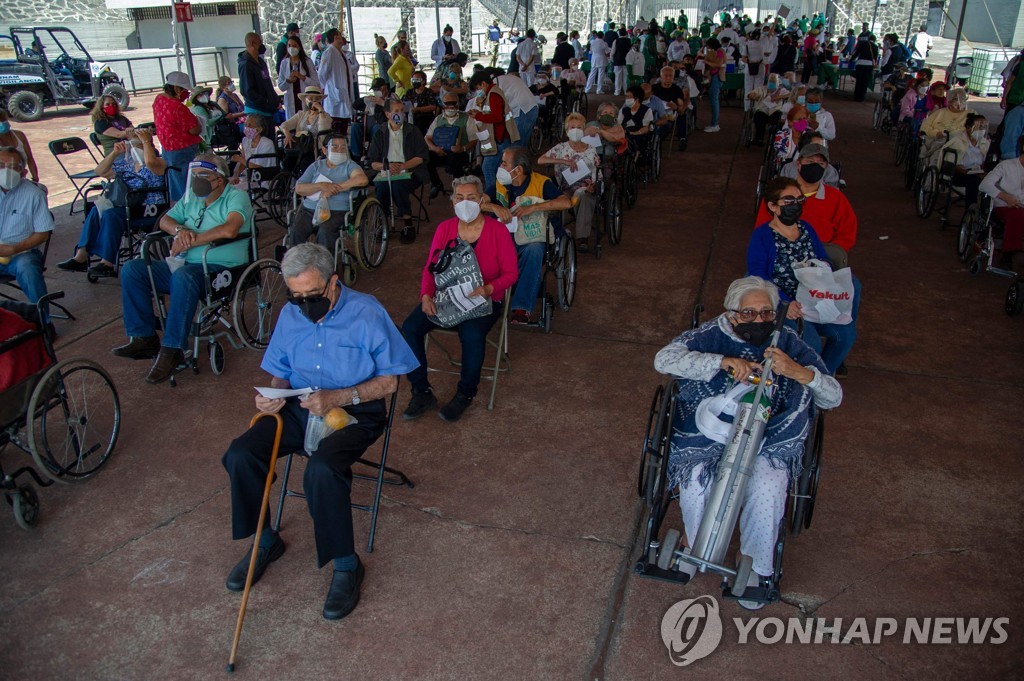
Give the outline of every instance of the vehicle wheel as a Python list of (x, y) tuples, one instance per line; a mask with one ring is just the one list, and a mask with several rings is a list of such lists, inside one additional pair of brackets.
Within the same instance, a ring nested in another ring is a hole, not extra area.
[(935, 167), (931, 166), (925, 169), (918, 182), (917, 200), (916, 203), (917, 213), (920, 218), (925, 219), (930, 215), (934, 206), (937, 187), (937, 172)]
[(982, 257), (980, 256), (972, 260), (969, 267), (969, 274), (976, 277), (976, 276), (980, 275), (983, 270), (984, 266)]
[(130, 102), (130, 97), (128, 92), (120, 83), (111, 83), (102, 89), (101, 97), (106, 96), (114, 98), (117, 103), (120, 110), (123, 111), (127, 109)]
[(69, 484), (82, 481), (97, 472), (108, 460), (116, 444), (119, 433), (121, 415), (118, 395), (111, 378), (100, 365), (85, 359), (66, 359), (49, 368), (42, 377), (33, 392), (29, 403), (27, 429), (31, 453), (41, 473), (58, 482)]
[(974, 225), (978, 218), (978, 212), (976, 207), (972, 206), (965, 212), (961, 221), (957, 244), (957, 252), (958, 256), (962, 262), (967, 262), (970, 256), (972, 248), (972, 243), (974, 239)]
[(37, 93), (27, 90), (21, 90), (10, 96), (7, 101), (7, 108), (9, 113), (12, 118), (20, 122), (31, 122), (39, 120), (42, 116), (43, 112), (43, 100)]
[(216, 341), (209, 344), (208, 351), (210, 364), (212, 372), (216, 375), (221, 375), (225, 367), (225, 356), (224, 349), (221, 343)]
[(626, 208), (632, 208), (636, 204), (638, 192), (638, 170), (635, 162), (630, 155), (625, 165), (623, 183), (623, 195)]
[(565, 239), (566, 244), (558, 271), (558, 292), (559, 304), (562, 310), (568, 310), (572, 305), (575, 297), (577, 270), (577, 254), (575, 241), (571, 236)]
[(668, 569), (673, 559), (681, 538), (681, 533), (675, 529), (669, 529), (666, 533), (661, 545), (657, 558), (657, 567), (664, 570)]
[(40, 511), (40, 507), (37, 493), (32, 485), (28, 484), (18, 487), (16, 493), (12, 495), (13, 510), (16, 523), (23, 529), (28, 530), (35, 526), (38, 521)]
[(915, 150), (911, 149), (906, 156), (904, 167), (904, 187), (909, 190), (913, 187), (917, 179), (917, 168), (918, 160), (916, 157)]
[(750, 574), (752, 570), (752, 557), (741, 554), (739, 563), (737, 566), (737, 574), (730, 588), (730, 593), (734, 596), (742, 596), (746, 589)]
[(1005, 300), (1004, 309), (1007, 315), (1012, 316), (1019, 315), (1024, 309), (1024, 282), (1019, 280), (1012, 283), (1008, 289)]
[(256, 350), (264, 350), (268, 345), (279, 314), (287, 300), (288, 290), (283, 278), (278, 261), (266, 258), (254, 262), (246, 268), (237, 284), (232, 305), (232, 318), (236, 334), (247, 347)]
[(613, 183), (607, 188), (609, 192), (605, 222), (610, 243), (614, 245), (620, 244), (622, 232), (622, 220), (623, 216), (622, 195), (618, 186)]
[(355, 217), (355, 239), (357, 243), (356, 256), (361, 266), (370, 272), (383, 264), (386, 255), (389, 235), (387, 219), (381, 203), (375, 198), (368, 198), (361, 203)]
[(675, 387), (671, 385), (662, 392), (658, 406), (658, 412), (648, 454), (649, 462), (647, 469), (647, 479), (645, 483), (645, 499), (650, 508), (657, 497), (662, 491), (667, 474), (674, 407), (675, 403), (673, 391)]

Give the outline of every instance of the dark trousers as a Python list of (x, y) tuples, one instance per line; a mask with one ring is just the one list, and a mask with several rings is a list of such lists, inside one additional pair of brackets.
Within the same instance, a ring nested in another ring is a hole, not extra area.
[(762, 111), (755, 111), (754, 115), (755, 135), (755, 139), (759, 141), (764, 141), (766, 127), (769, 121), (773, 121), (777, 123), (781, 121), (781, 110), (770, 115)]
[(965, 206), (970, 206), (977, 203), (979, 191), (979, 186), (983, 178), (982, 174), (972, 174), (956, 172), (953, 176), (952, 181), (953, 186), (964, 187)]
[[(346, 408), (359, 422), (329, 435), (321, 441), (316, 452), (308, 458), (303, 483), (308, 509), (313, 522), (319, 568), (333, 559), (352, 555), (355, 551), (354, 546), (350, 494), (352, 482), (351, 466), (382, 433), (386, 424), (386, 407), (383, 399)], [(232, 537), (236, 540), (247, 538), (255, 533), (276, 429), (276, 420), (264, 417), (254, 426), (232, 442), (221, 460), (229, 475), (232, 499)], [(300, 407), (297, 398), (289, 398), (280, 413), (284, 421), (280, 450), (281, 455), (302, 452), (308, 411)]]
[(854, 94), (854, 101), (865, 101), (868, 87), (873, 70), (873, 65), (857, 65), (854, 70), (855, 85)]
[(344, 218), (345, 214), (341, 211), (332, 211), (330, 218), (325, 222), (318, 225), (312, 225), (313, 212), (301, 204), (295, 212), (288, 230), (289, 244), (293, 246), (307, 242), (312, 234), (316, 233), (316, 243), (326, 248), (333, 253), (336, 241), (345, 224)]
[(374, 182), (375, 191), (378, 199), (384, 207), (386, 212), (391, 213), (391, 202), (392, 194), (397, 212), (395, 217), (411, 217), (412, 213), (410, 195), (422, 184), (416, 176), (406, 179), (389, 181), (383, 180)]
[[(457, 391), (468, 397), (476, 396), (486, 352), (486, 340), (488, 333), (501, 316), (503, 306), (499, 301), (493, 301), (493, 312), (489, 315), (465, 321), (450, 330), (457, 331), (461, 345), (461, 373)], [(402, 324), (402, 333), (419, 362), (419, 366), (407, 375), (411, 384), (419, 393), (430, 389), (425, 344), (426, 334), (432, 330), (441, 328), (433, 323), (422, 310), (421, 305), (417, 305)]]
[(817, 73), (817, 55), (805, 52), (804, 57), (803, 69), (801, 79), (802, 84), (808, 84), (811, 76)]
[(431, 150), (429, 159), (428, 170), (432, 186), (442, 186), (442, 182), (437, 169), (443, 168), (452, 179), (459, 177), (465, 174), (469, 161), (469, 155), (464, 152), (446, 152), (443, 156)]

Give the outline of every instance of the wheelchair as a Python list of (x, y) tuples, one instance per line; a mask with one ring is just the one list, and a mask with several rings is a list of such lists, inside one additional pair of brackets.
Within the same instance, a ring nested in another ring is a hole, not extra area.
[[(87, 270), (86, 277), (89, 283), (96, 283), (101, 279), (107, 277), (117, 278), (124, 263), (140, 256), (144, 239), (156, 226), (160, 218), (171, 206), (166, 182), (164, 188), (136, 190), (128, 191), (126, 207), (113, 207), (107, 209), (124, 211), (127, 219), (127, 226), (122, 238), (114, 264), (114, 273), (110, 275), (101, 275), (92, 270)], [(87, 189), (83, 196), (85, 203), (84, 215), (88, 216), (95, 201), (93, 197), (102, 191), (101, 186)], [(142, 203), (148, 195), (153, 193), (162, 194), (162, 201), (157, 204), (148, 204)], [(90, 265), (95, 259), (90, 255)]]
[[(275, 140), (275, 150), (273, 154), (255, 154), (249, 157), (248, 162), (263, 159), (273, 159), (275, 164), (267, 167), (245, 168), (243, 175), (247, 181), (247, 192), (254, 210), (255, 222), (264, 219), (271, 219), (280, 226), (286, 227), (287, 212), (294, 189), (296, 176), (282, 167), (283, 155)], [(224, 151), (217, 154), (222, 156)], [(235, 152), (229, 152), (232, 156)]]
[(944, 197), (944, 205), (941, 211), (941, 228), (945, 229), (949, 221), (949, 213), (953, 203), (958, 200), (963, 201), (965, 196), (962, 188), (953, 185), (958, 160), (956, 152), (951, 149), (944, 150), (939, 165), (930, 165), (925, 168), (917, 182), (916, 203), (917, 215), (923, 219), (929, 217), (933, 210), (940, 194)]
[(778, 154), (773, 144), (769, 142), (766, 145), (760, 169), (755, 192), (755, 214), (759, 210), (766, 186), (773, 179), (778, 176), (783, 166), (786, 162), (785, 158)]
[(872, 117), (872, 125), (873, 129), (880, 131), (884, 134), (888, 135), (892, 133), (893, 128), (892, 113), (895, 101), (893, 98), (893, 90), (883, 86), (882, 91), (882, 98), (875, 105)]
[[(677, 409), (678, 381), (672, 379), (656, 388), (651, 404), (641, 451), (640, 467), (637, 482), (637, 493), (644, 501), (645, 517), (641, 527), (645, 537), (634, 570), (639, 576), (686, 584), (692, 578), (683, 568), (692, 565), (683, 559), (682, 534), (677, 528), (662, 528), (668, 510), (680, 499), (678, 489), (670, 488), (668, 468), (674, 419)], [(779, 600), (781, 596), (780, 584), (783, 571), (782, 561), (787, 535), (795, 537), (811, 526), (819, 484), (825, 428), (824, 412), (818, 411), (811, 416), (811, 425), (805, 442), (800, 475), (790, 481), (785, 510), (778, 529), (774, 557), (774, 568), (769, 587), (747, 587), (747, 579), (752, 569), (751, 557), (743, 556), (735, 570), (713, 570), (722, 573), (723, 579), (721, 586), (723, 598), (753, 600), (769, 603)]]
[(898, 168), (909, 158), (913, 158), (917, 143), (917, 122), (910, 119), (905, 119), (898, 123), (895, 136), (893, 140), (893, 155), (894, 163)]
[(55, 483), (68, 484), (83, 482), (99, 471), (108, 461), (116, 445), (120, 430), (121, 414), (118, 393), (110, 376), (98, 363), (82, 358), (59, 360), (42, 323), (44, 306), (63, 297), (63, 292), (54, 292), (42, 297), (35, 305), (0, 301), (0, 307), (16, 314), (36, 327), (0, 342), (0, 357), (24, 368), (25, 356), (12, 356), (19, 348), (32, 352), (32, 344), (37, 345), (40, 368), (0, 391), (0, 453), (10, 444), (32, 457), (35, 467), (25, 466), (10, 474), (0, 466), (0, 483), (7, 501), (12, 507), (16, 523), (25, 530), (33, 527), (39, 519), (39, 498), (31, 481), (19, 485), (18, 478), (27, 473), (41, 488)]
[[(372, 271), (382, 265), (387, 252), (389, 232), (383, 207), (379, 200), (371, 194), (369, 187), (350, 190), (350, 209), (343, 214), (344, 226), (340, 229), (333, 248), (336, 270), (346, 286), (353, 286), (357, 279), (356, 261), (365, 271)], [(286, 225), (290, 226), (294, 216), (301, 206), (301, 198), (293, 193), (292, 208), (288, 211)], [(290, 245), (287, 232), (275, 255), (279, 262)]]
[[(268, 345), (279, 314), (289, 295), (278, 261), (271, 258), (260, 259), (258, 255), (257, 231), (251, 222), (245, 232), (232, 239), (222, 239), (202, 247), (202, 265), (204, 272), (204, 289), (190, 331), (193, 341), (192, 348), (184, 351), (184, 362), (177, 367), (169, 379), (170, 385), (176, 387), (176, 374), (186, 369), (199, 374), (200, 343), (205, 339), (210, 367), (215, 375), (221, 375), (225, 368), (225, 353), (221, 339), (226, 339), (234, 349), (264, 350)], [(148, 235), (143, 244), (142, 257), (149, 274), (158, 328), (165, 329), (168, 307), (167, 294), (157, 293), (152, 270), (153, 263), (168, 258), (173, 237), (163, 231)], [(210, 271), (207, 260), (213, 249), (238, 242), (247, 242), (249, 254), (248, 263), (216, 272)]]
[[(536, 320), (519, 326), (533, 327), (541, 329), (550, 334), (556, 296), (560, 309), (567, 312), (574, 302), (578, 267), (576, 243), (571, 234), (563, 229), (557, 237), (549, 221), (544, 260), (544, 264), (538, 296), (540, 303), (540, 315)], [(551, 293), (548, 286), (548, 278), (552, 273), (555, 278), (555, 295)]]
[(544, 118), (539, 120), (531, 131), (527, 144), (530, 152), (535, 155), (539, 155), (543, 148), (555, 144), (561, 137), (564, 127), (566, 111), (560, 97), (552, 97), (553, 104)]
[(579, 113), (586, 117), (589, 106), (587, 94), (584, 90), (574, 87), (570, 87), (564, 103), (564, 107), (566, 111), (574, 113)]
[(622, 156), (614, 156), (603, 155), (597, 176), (597, 186), (598, 204), (595, 210), (595, 218), (594, 233), (598, 234), (595, 251), (596, 256), (600, 259), (601, 253), (600, 238), (606, 234), (611, 245), (617, 245), (621, 242), (623, 213), (623, 184), (616, 173), (616, 168)]
[[(649, 135), (646, 146), (641, 153), (641, 167), (643, 170), (643, 176), (644, 186), (657, 182), (660, 177), (662, 162), (662, 144), (663, 138), (655, 128)], [(674, 127), (674, 120), (667, 124)], [(672, 135), (666, 135), (667, 138)]]
[(994, 203), (991, 197), (982, 192), (977, 205), (968, 207), (961, 221), (957, 245), (957, 252), (961, 262), (969, 263), (968, 271), (971, 276), (977, 276), (986, 270), (1001, 276), (1015, 277), (1018, 273), (999, 267), (999, 261), (1002, 256), (1002, 244), (1003, 226), (1001, 222), (994, 214)]

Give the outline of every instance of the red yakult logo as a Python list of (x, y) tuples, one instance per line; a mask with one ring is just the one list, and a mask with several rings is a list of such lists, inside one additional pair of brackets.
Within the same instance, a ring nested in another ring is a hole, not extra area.
[(823, 291), (815, 289), (810, 289), (809, 293), (812, 298), (835, 300), (848, 300), (851, 298), (851, 294), (847, 292), (835, 293), (828, 291)]

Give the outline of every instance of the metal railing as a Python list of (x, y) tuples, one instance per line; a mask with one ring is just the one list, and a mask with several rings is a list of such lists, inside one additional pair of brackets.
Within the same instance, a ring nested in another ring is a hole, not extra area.
[[(178, 57), (173, 52), (169, 54), (128, 56), (99, 56), (97, 60), (106, 64), (121, 77), (127, 89), (134, 95), (141, 91), (160, 89), (163, 85), (167, 71), (184, 70), (184, 65), (179, 66)], [(235, 69), (228, 66), (231, 62), (227, 59), (227, 55), (246, 49), (242, 46), (218, 48), (197, 48), (192, 51), (193, 58), (196, 62), (196, 82), (212, 82), (224, 75), (235, 76)], [(152, 68), (152, 62), (156, 62), (156, 69)], [(166, 65), (165, 61), (170, 61), (171, 65)], [(118, 67), (123, 63), (124, 67)]]

